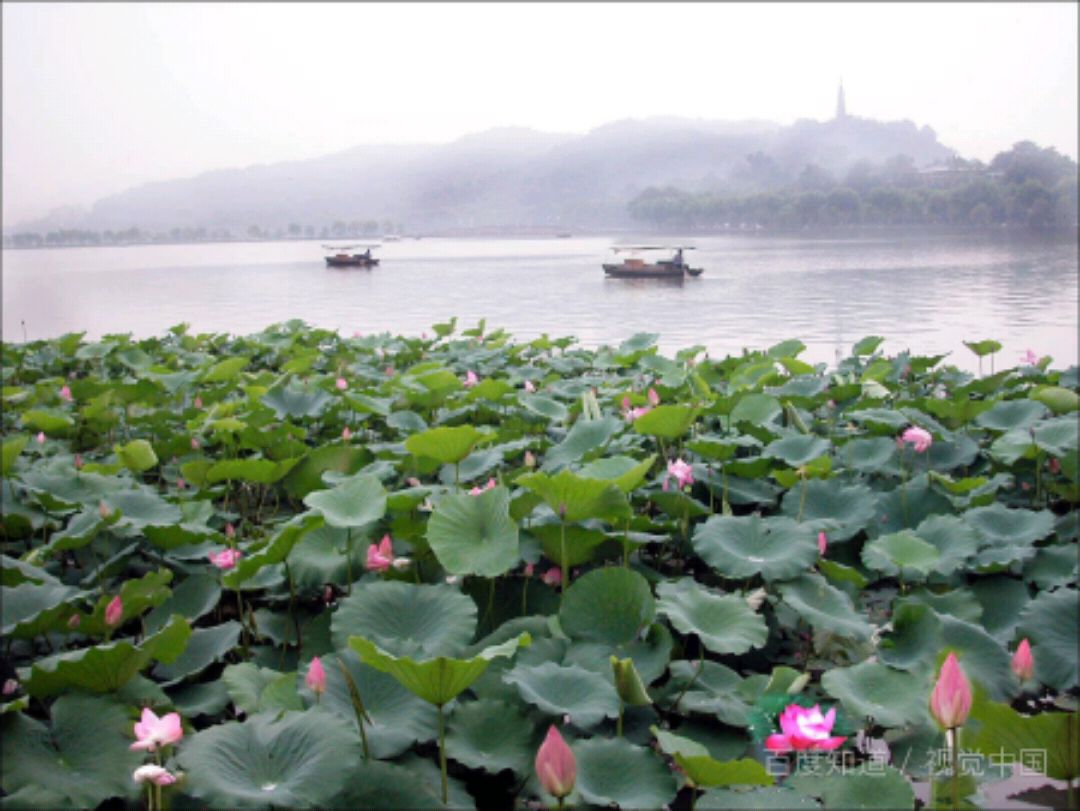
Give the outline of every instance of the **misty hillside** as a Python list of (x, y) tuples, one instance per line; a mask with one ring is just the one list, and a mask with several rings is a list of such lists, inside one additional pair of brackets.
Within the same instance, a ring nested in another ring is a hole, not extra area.
[(192, 178), (150, 183), (100, 200), (74, 222), (71, 212), (46, 218), (45, 226), (108, 229), (226, 228), (241, 234), (252, 224), (278, 229), (292, 223), (320, 226), (335, 221), (372, 220), (402, 222), (409, 232), (431, 233), (444, 229), (528, 226), (547, 226), (565, 230), (628, 224), (627, 203), (648, 186), (672, 186), (690, 191), (736, 194), (792, 185), (809, 164), (839, 176), (858, 161), (882, 162), (901, 154), (910, 157), (919, 168), (953, 155), (927, 126), (919, 130), (909, 121), (885, 123), (850, 117), (827, 122), (800, 121), (788, 127), (761, 121), (728, 122), (667, 118), (622, 121), (604, 125), (582, 136), (544, 133), (522, 128), (505, 128), (469, 135), (446, 145), (364, 146), (316, 159), (209, 172)]

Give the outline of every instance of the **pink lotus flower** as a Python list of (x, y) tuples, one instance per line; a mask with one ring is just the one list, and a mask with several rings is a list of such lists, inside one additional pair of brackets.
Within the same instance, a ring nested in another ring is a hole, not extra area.
[(164, 768), (160, 766), (152, 764), (146, 764), (136, 769), (133, 774), (133, 780), (137, 783), (149, 782), (159, 786), (165, 786), (173, 784), (177, 781), (177, 777)]
[(213, 565), (223, 570), (228, 570), (234, 568), (239, 560), (242, 556), (241, 550), (229, 548), (217, 553), (209, 553), (208, 558)]
[(497, 482), (495, 478), (490, 478), (486, 484), (482, 487), (476, 486), (469, 490), (468, 494), (472, 496), (476, 496), (482, 493), (497, 487)]
[(1033, 678), (1034, 662), (1029, 642), (1026, 637), (1020, 643), (1011, 661), (1012, 670), (1022, 684), (1023, 683)]
[(305, 685), (313, 692), (320, 695), (326, 691), (326, 673), (319, 657), (315, 656), (311, 661), (305, 679)]
[(922, 453), (926, 451), (931, 447), (933, 439), (931, 434), (926, 430), (916, 426), (911, 426), (902, 433), (900, 438), (903, 443), (911, 443), (916, 453)]
[(654, 407), (660, 404), (660, 397), (654, 388), (649, 388), (647, 395), (647, 399), (650, 405)]
[(1039, 361), (1039, 357), (1029, 348), (1021, 357), (1021, 362), (1028, 365), (1037, 365)]
[(561, 568), (553, 566), (544, 573), (541, 578), (544, 583), (550, 586), (556, 586), (562, 583), (562, 577)]
[(642, 416), (648, 413), (652, 410), (647, 407), (637, 407), (624, 412), (624, 417), (627, 422), (633, 422)]
[(524, 465), (528, 468), (532, 468), (536, 466), (536, 459), (534, 455), (530, 451), (526, 451), (524, 457)]
[(144, 707), (140, 722), (135, 722), (134, 731), (137, 741), (130, 745), (130, 750), (142, 750), (153, 752), (159, 747), (170, 745), (177, 742), (183, 738), (183, 731), (179, 714), (174, 712), (165, 715), (159, 718), (153, 711)]
[(118, 594), (108, 604), (105, 610), (104, 617), (105, 624), (110, 628), (113, 628), (120, 624), (123, 616), (123, 602)]
[(958, 662), (954, 653), (949, 653), (942, 667), (937, 681), (931, 693), (930, 708), (934, 717), (943, 727), (950, 729), (961, 726), (966, 720), (970, 711), (972, 702), (972, 692), (970, 684)]
[(386, 572), (393, 564), (393, 553), (392, 542), (388, 533), (381, 540), (379, 544), (370, 544), (367, 550), (366, 567), (369, 571)]
[(197, 438), (192, 437), (190, 441), (190, 445), (192, 450), (197, 450), (200, 448), (200, 444)]
[(200, 396), (196, 396), (193, 402), (194, 408), (199, 409), (203, 408), (203, 402)]
[(394, 370), (392, 366), (387, 366), (385, 369), (385, 375), (388, 377), (392, 377), (394, 374)]
[(187, 485), (185, 480), (181, 477), (177, 477), (176, 484), (177, 488), (182, 490), (186, 489)]
[(18, 679), (10, 678), (3, 682), (2, 690), (0, 688), (0, 693), (5, 696), (10, 696), (18, 690), (19, 684)]
[(534, 573), (534, 564), (530, 563), (527, 563), (523, 571), (523, 576), (526, 578), (531, 578)]
[(523, 386), (525, 391), (529, 393), (536, 393), (536, 387), (531, 380), (525, 380)]
[(817, 538), (817, 543), (820, 555), (823, 556), (825, 555), (827, 547), (827, 537), (825, 531), (820, 531)]
[(352, 438), (352, 433), (348, 426), (345, 426), (342, 431), (342, 438), (344, 441), (348, 441)]
[(667, 491), (669, 478), (674, 478), (679, 488), (689, 486), (694, 483), (694, 479), (691, 465), (680, 459), (668, 462), (667, 469), (667, 473), (664, 478), (663, 489)]
[(60, 388), (59, 395), (60, 399), (65, 400), (63, 401), (71, 402), (73, 398), (72, 393), (69, 386), (65, 385)]
[(74, 465), (76, 469), (81, 469), (84, 463), (83, 459), (81, 454), (76, 453), (74, 457)]
[(43, 445), (46, 440), (46, 436), (42, 430), (36, 436), (36, 441), (39, 445)]
[(576, 761), (573, 753), (554, 725), (552, 725), (537, 753), (535, 760), (535, 768), (538, 779), (545, 791), (560, 800), (572, 792), (576, 779)]
[(236, 533), (235, 527), (230, 523), (226, 523), (224, 530), (226, 537), (231, 539), (235, 537)]
[(789, 704), (779, 716), (781, 732), (769, 736), (764, 743), (766, 749), (775, 752), (814, 750), (829, 751), (837, 748), (843, 744), (845, 737), (831, 735), (835, 719), (835, 707), (822, 716), (819, 705), (807, 708), (794, 704)]
[(341, 377), (336, 379), (335, 385), (339, 391), (344, 391), (348, 388), (348, 384), (345, 378)]
[(468, 370), (463, 381), (463, 386), (466, 388), (470, 388), (474, 386), (479, 382), (479, 378), (477, 376), (472, 370)]

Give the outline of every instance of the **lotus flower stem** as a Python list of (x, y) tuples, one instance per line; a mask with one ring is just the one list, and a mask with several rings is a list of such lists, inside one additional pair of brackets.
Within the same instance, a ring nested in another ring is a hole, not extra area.
[(347, 530), (346, 559), (347, 581), (347, 594), (351, 595), (351, 589), (353, 580), (351, 563), (352, 559), (352, 530), (350, 526)]
[(805, 504), (807, 493), (807, 477), (804, 472), (801, 477), (802, 481), (800, 496), (798, 516), (796, 520), (797, 522), (801, 522), (803, 517)]
[(367, 714), (358, 689), (341, 658), (336, 658), (337, 664), (341, 670), (348, 689), (356, 716), (362, 744), (364, 759), (369, 761), (370, 757), (369, 746), (364, 725)]
[(561, 593), (564, 594), (569, 584), (569, 568), (567, 562), (565, 521), (562, 517), (560, 524), (561, 535), (560, 540), (560, 559), (562, 579), (561, 588)]
[(440, 761), (442, 799), (444, 806), (448, 801), (448, 789), (447, 766), (445, 743), (445, 725), (443, 705), (439, 703), (438, 708), (439, 755)]
[(956, 811), (959, 807), (958, 767), (959, 731), (959, 727), (955, 727), (949, 731), (948, 739), (951, 745), (951, 784), (952, 808)]
[(296, 600), (295, 584), (286, 558), (283, 562), (289, 588), (290, 595), (288, 611), (296, 632), (298, 649), (302, 648), (302, 634), (299, 622), (294, 612), (294, 607)]

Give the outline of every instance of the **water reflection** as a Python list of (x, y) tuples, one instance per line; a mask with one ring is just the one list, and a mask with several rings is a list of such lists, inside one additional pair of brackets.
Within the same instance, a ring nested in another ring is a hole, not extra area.
[(600, 270), (613, 240), (598, 238), (507, 240), (427, 239), (386, 244), (375, 252), (383, 262), (375, 269), (326, 269), (319, 242), (272, 243), (7, 251), (3, 253), (3, 339), (22, 340), (20, 321), (25, 318), (30, 339), (84, 330), (92, 337), (112, 332), (152, 335), (185, 320), (197, 331), (252, 332), (292, 317), (342, 331), (419, 333), (453, 314), (468, 326), (485, 317), (490, 327), (503, 326), (523, 340), (541, 335), (577, 335), (586, 346), (618, 342), (638, 331), (660, 332), (665, 354), (700, 342), (716, 357), (797, 336), (807, 344), (806, 360), (831, 362), (865, 334), (885, 335), (887, 352), (910, 349), (921, 354), (951, 353), (950, 361), (974, 370), (976, 363), (961, 341), (994, 337), (1006, 346), (997, 366), (1013, 365), (1028, 346), (1061, 366), (1077, 362), (1077, 246), (935, 238), (818, 240), (750, 237), (696, 237), (695, 262), (706, 274), (687, 281), (611, 279)]

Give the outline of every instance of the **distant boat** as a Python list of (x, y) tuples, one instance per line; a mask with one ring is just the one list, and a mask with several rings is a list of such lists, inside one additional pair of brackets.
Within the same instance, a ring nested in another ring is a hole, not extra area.
[(393, 234), (389, 234), (382, 237), (384, 242), (396, 242), (401, 240), (403, 238), (399, 235)]
[(561, 239), (565, 239), (572, 238), (573, 235), (570, 233), (558, 233), (557, 235), (556, 233), (556, 238)]
[[(330, 267), (372, 267), (379, 264), (379, 259), (371, 256), (371, 249), (379, 246), (378, 244), (370, 245), (345, 245), (339, 246), (325, 245), (321, 247), (336, 253), (325, 257), (326, 265)], [(359, 248), (366, 248), (364, 253), (349, 254), (348, 252)]]
[(683, 250), (695, 250), (689, 246), (619, 246), (611, 249), (616, 253), (625, 252), (638, 253), (648, 251), (675, 251), (671, 259), (648, 262), (638, 256), (627, 257), (622, 263), (603, 263), (603, 270), (607, 276), (615, 278), (647, 278), (682, 279), (686, 276), (696, 277), (702, 274), (703, 268), (693, 268), (686, 264), (683, 258)]

